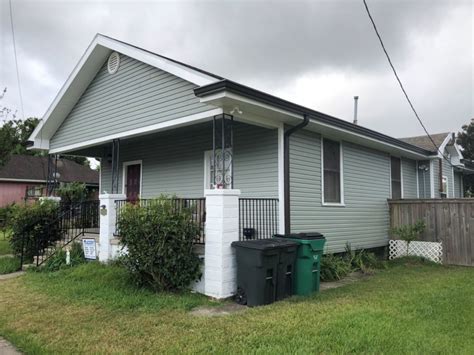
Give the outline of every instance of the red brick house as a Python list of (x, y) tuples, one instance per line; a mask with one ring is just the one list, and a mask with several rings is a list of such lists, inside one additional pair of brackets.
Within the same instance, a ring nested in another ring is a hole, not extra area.
[[(23, 155), (13, 155), (3, 167), (0, 167), (0, 208), (13, 203), (22, 203), (28, 200), (34, 200), (46, 194), (46, 188), (48, 172), (48, 158), (46, 157)], [(58, 179), (60, 184), (72, 182), (81, 182), (85, 183), (88, 189), (98, 191), (99, 185), (99, 172), (69, 160), (63, 159), (59, 159), (57, 163)]]

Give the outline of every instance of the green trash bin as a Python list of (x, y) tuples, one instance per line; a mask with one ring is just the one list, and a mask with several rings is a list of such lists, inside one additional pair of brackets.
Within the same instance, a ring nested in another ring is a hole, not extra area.
[(282, 240), (293, 240), (299, 244), (295, 269), (294, 294), (299, 295), (308, 295), (314, 292), (318, 292), (320, 285), (320, 264), (326, 239), (321, 233), (298, 233), (297, 234), (275, 235), (274, 238)]
[(298, 245), (295, 241), (272, 239), (258, 240), (232, 242), (232, 246), (236, 249), (237, 273), (237, 293), (235, 299), (237, 303), (252, 306), (265, 305), (289, 296), (293, 293), (293, 285), (295, 262)]

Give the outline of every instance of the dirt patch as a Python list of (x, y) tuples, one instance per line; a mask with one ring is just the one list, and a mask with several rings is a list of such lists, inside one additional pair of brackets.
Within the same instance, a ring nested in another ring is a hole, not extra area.
[(0, 337), (0, 354), (5, 355), (20, 355), (23, 353), (21, 353), (12, 345), (4, 339)]
[(215, 307), (200, 307), (196, 308), (189, 313), (195, 316), (209, 317), (224, 316), (236, 313), (246, 311), (244, 310), (248, 308), (245, 306), (234, 303), (227, 303), (223, 305)]
[[(0, 281), (18, 277), (23, 275), (24, 273), (25, 275), (25, 271), (17, 271), (19, 272), (15, 272), (7, 274), (0, 275)], [(0, 353), (1, 355), (2, 353), (0, 351)], [(0, 349), (1, 350), (1, 347)]]
[(346, 277), (343, 279), (337, 281), (327, 282), (321, 282), (320, 287), (320, 291), (323, 291), (340, 287), (356, 282), (362, 279), (365, 279), (374, 275), (366, 273), (364, 273), (358, 271), (350, 274)]

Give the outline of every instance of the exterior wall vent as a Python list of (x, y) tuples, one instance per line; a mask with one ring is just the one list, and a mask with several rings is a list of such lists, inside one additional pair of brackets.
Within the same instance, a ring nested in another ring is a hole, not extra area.
[(114, 52), (109, 56), (107, 68), (108, 66), (108, 72), (111, 74), (113, 74), (117, 72), (119, 68), (120, 62), (120, 57), (119, 53), (115, 52)]

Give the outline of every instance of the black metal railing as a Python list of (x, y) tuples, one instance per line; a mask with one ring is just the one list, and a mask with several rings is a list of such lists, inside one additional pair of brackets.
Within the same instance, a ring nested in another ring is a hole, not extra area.
[[(25, 261), (25, 257), (34, 259), (28, 261), (40, 266), (58, 250), (63, 248), (81, 236), (87, 234), (99, 234), (99, 201), (86, 201), (73, 204), (60, 204), (57, 216), (53, 218), (39, 220), (23, 228), (23, 245), (20, 258), (22, 266)], [(30, 233), (32, 228), (39, 228), (44, 228), (44, 232), (41, 237), (36, 237), (33, 239), (29, 236), (37, 234)], [(52, 241), (49, 237), (52, 235), (58, 236), (57, 240)], [(33, 249), (33, 255), (25, 255), (25, 251), (29, 253)]]
[[(196, 224), (199, 229), (199, 233), (196, 237), (195, 242), (197, 244), (205, 244), (205, 232), (206, 210), (206, 198), (173, 198), (175, 199), (170, 199), (176, 211), (185, 208), (189, 209), (191, 212), (191, 221)], [(120, 233), (118, 223), (123, 205), (124, 206), (128, 203), (137, 204), (144, 207), (148, 205), (154, 199), (140, 199), (135, 201), (127, 200), (119, 200), (115, 201), (116, 214), (115, 231), (115, 235), (119, 237)]]
[(276, 198), (239, 198), (239, 240), (267, 239), (278, 233), (279, 215), (278, 209), (279, 205), (279, 200)]

